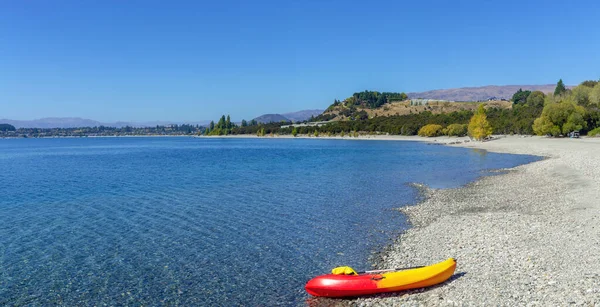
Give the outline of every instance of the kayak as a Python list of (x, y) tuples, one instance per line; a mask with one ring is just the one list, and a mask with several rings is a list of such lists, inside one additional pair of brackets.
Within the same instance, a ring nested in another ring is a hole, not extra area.
[(438, 284), (443, 282), (450, 278), (454, 273), (456, 266), (456, 262), (452, 257), (442, 262), (428, 266), (394, 271), (377, 273), (374, 271), (356, 275), (340, 275), (328, 274), (319, 276), (312, 279), (306, 284), (305, 288), (309, 295), (327, 297), (348, 297), (406, 290), (426, 287)]

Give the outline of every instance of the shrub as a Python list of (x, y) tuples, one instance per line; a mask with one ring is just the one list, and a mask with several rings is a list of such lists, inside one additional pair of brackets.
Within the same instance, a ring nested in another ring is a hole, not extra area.
[(590, 131), (589, 131), (587, 135), (590, 136), (600, 136), (600, 127), (598, 127), (594, 129)]
[(418, 134), (419, 136), (426, 137), (433, 137), (442, 135), (442, 131), (443, 129), (441, 125), (431, 124), (423, 126), (419, 129)]
[(465, 124), (450, 124), (445, 130), (445, 134), (449, 136), (465, 136), (467, 133), (467, 125)]

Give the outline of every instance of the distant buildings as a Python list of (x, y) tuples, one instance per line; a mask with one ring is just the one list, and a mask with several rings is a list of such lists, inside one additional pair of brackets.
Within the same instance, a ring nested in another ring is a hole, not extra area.
[(321, 121), (319, 122), (312, 122), (296, 124), (284, 125), (281, 126), (282, 130), (283, 129), (291, 127), (310, 127), (317, 126), (317, 127), (330, 123), (329, 121)]

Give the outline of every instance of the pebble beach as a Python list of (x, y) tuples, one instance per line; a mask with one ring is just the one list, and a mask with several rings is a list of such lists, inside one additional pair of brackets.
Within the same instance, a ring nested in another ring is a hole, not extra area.
[(506, 136), (487, 142), (467, 142), (463, 139), (438, 139), (429, 141), (495, 152), (536, 155), (546, 157), (540, 161), (510, 169), (501, 175), (484, 177), (466, 186), (454, 189), (435, 190), (423, 187), (424, 201), (416, 205), (399, 209), (408, 216), (412, 226), (382, 256), (382, 267), (404, 267), (435, 263), (451, 257), (457, 259), (458, 265), (454, 276), (444, 284), (432, 288), (346, 300), (314, 300), (310, 305), (407, 306), (468, 306), (479, 305), (516, 306), (596, 306), (600, 304), (600, 160), (597, 155), (600, 150), (600, 139), (555, 139), (540, 137)]

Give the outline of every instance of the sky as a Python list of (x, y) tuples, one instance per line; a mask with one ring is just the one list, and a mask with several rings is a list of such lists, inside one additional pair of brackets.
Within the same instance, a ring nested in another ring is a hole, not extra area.
[(0, 118), (28, 120), (45, 117), (80, 117), (103, 121), (196, 121), (217, 119), (223, 114), (230, 114), (233, 120), (250, 119), (265, 113), (280, 113), (327, 107), (336, 99), (343, 99), (358, 91), (369, 90), (407, 92), (470, 86), (521, 84), (551, 84), (561, 78), (569, 85), (600, 78), (600, 41), (598, 34), (600, 3), (596, 1), (482, 1), (339, 1), (335, 0), (215, 1), (85, 1), (16, 1), (0, 0)]

